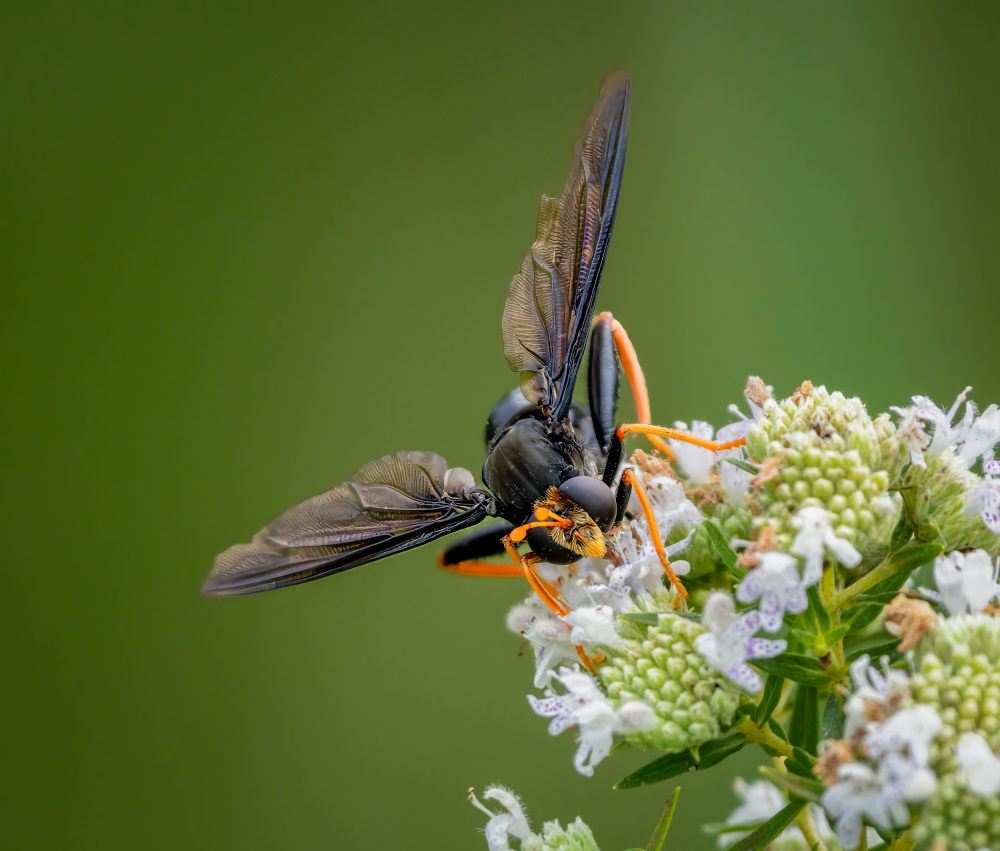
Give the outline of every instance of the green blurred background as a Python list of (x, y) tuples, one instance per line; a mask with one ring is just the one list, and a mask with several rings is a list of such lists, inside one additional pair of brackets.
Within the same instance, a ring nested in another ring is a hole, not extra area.
[[(641, 762), (638, 753), (610, 758), (590, 780), (573, 773), (570, 735), (553, 740), (525, 702), (532, 667), (504, 627), (505, 611), (527, 591), (518, 580), (464, 580), (438, 571), (432, 546), (326, 582), (234, 601), (201, 599), (196, 592), (216, 552), (245, 539), (284, 508), (343, 479), (367, 459), (398, 449), (430, 449), (478, 472), (486, 412), (513, 381), (502, 355), (499, 322), (508, 284), (532, 240), (538, 195), (562, 190), (574, 139), (607, 71), (622, 66), (632, 75), (632, 125), (624, 189), (600, 303), (626, 323), (647, 369), (655, 420), (704, 418), (721, 425), (751, 372), (786, 395), (804, 378), (859, 396), (876, 412), (920, 392), (947, 404), (968, 383), (982, 406), (1000, 399), (997, 353), (1000, 168), (1000, 20), (997, 3), (518, 3), (354, 4), (154, 2), (6, 2), (0, 12), (0, 139), (6, 540), (0, 617), (5, 633), (0, 840), (5, 848), (142, 849), (486, 848), (465, 788), (500, 781), (522, 793), (535, 820), (584, 816), (607, 851), (646, 844), (668, 787), (614, 793), (609, 786)], [(685, 779), (671, 848), (712, 848), (697, 826), (723, 817), (735, 805), (724, 768)]]

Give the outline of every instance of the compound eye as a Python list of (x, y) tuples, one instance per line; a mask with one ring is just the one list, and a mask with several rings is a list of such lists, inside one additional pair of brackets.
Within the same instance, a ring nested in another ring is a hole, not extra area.
[(614, 492), (599, 478), (588, 476), (577, 476), (564, 481), (557, 490), (582, 508), (603, 532), (609, 531), (614, 524), (617, 514), (617, 506)]

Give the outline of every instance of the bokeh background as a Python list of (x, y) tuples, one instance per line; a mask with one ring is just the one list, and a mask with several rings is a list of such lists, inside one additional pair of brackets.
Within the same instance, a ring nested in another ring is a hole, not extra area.
[[(206, 849), (481, 848), (483, 817), (465, 802), (466, 787), (500, 781), (522, 793), (535, 820), (584, 816), (607, 851), (645, 845), (669, 786), (614, 793), (610, 785), (641, 762), (640, 754), (611, 757), (590, 780), (573, 773), (570, 735), (552, 739), (524, 701), (532, 673), (503, 615), (527, 590), (518, 580), (463, 580), (436, 569), (434, 545), (321, 583), (251, 598), (207, 601), (196, 593), (215, 553), (243, 539), (288, 506), (345, 478), (364, 461), (395, 449), (430, 449), (478, 472), (486, 412), (514, 380), (502, 356), (499, 320), (509, 281), (531, 243), (538, 195), (562, 190), (574, 139), (607, 71), (623, 66), (633, 79), (631, 138), (623, 194), (600, 303), (625, 322), (646, 365), (655, 419), (726, 421), (749, 373), (760, 374), (784, 396), (804, 378), (859, 396), (876, 412), (920, 392), (947, 404), (968, 383), (982, 406), (998, 400), (1000, 7), (993, 3), (501, 3), (15, 2), (0, 10), (0, 279), (3, 295), (4, 570), (0, 844), (9, 849)], [(711, 848), (698, 825), (723, 818), (735, 803), (724, 769), (687, 777), (670, 848)]]

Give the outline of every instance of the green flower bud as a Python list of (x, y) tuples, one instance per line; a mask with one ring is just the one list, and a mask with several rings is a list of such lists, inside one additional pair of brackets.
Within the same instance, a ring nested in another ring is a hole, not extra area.
[(941, 541), (945, 552), (981, 548), (994, 557), (1000, 552), (1000, 537), (988, 529), (981, 514), (967, 511), (969, 496), (982, 479), (970, 471), (963, 461), (956, 456), (954, 447), (948, 447), (938, 456), (927, 460), (926, 467), (910, 465), (900, 488), (915, 535), (922, 541)]
[(899, 477), (908, 457), (906, 448), (886, 414), (872, 420), (860, 400), (805, 383), (789, 400), (768, 403), (760, 420), (749, 430), (747, 447), (751, 462), (763, 465), (756, 496), (762, 511), (753, 520), (753, 529), (773, 528), (778, 548), (788, 550), (797, 532), (790, 520), (803, 507), (821, 507), (831, 513), (831, 525), (838, 536), (854, 544), (864, 554), (886, 544), (899, 512), (899, 497), (888, 489)]
[(945, 725), (930, 747), (930, 765), (939, 778), (936, 791), (921, 807), (919, 820), (914, 829), (914, 838), (922, 849), (942, 843), (951, 851), (976, 851), (981, 848), (1000, 848), (1000, 800), (979, 796), (967, 789), (956, 756), (956, 744), (965, 733), (981, 735), (994, 753), (1000, 745), (1000, 620), (987, 615), (977, 614), (944, 619), (922, 639), (916, 648), (911, 693), (915, 702), (935, 707)]
[(541, 835), (535, 837), (521, 847), (526, 851), (600, 851), (590, 828), (578, 817), (564, 829), (558, 821), (552, 821), (544, 823)]
[(697, 747), (705, 742), (719, 737), (731, 724), (740, 700), (740, 689), (721, 674), (711, 669), (694, 647), (694, 638), (706, 630), (700, 624), (672, 613), (666, 594), (642, 598), (636, 611), (658, 611), (658, 622), (655, 626), (619, 619), (619, 631), (623, 639), (622, 647), (607, 649), (598, 673), (612, 703), (617, 708), (631, 701), (639, 701), (654, 709), (658, 723), (650, 729), (625, 733), (625, 738), (634, 744), (671, 753)]

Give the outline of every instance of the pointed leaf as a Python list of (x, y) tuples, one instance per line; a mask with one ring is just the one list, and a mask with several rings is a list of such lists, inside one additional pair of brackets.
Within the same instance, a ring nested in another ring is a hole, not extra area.
[(718, 524), (711, 520), (705, 520), (704, 524), (714, 551), (723, 563), (737, 579), (742, 580), (748, 572), (739, 566), (737, 560), (737, 555), (730, 544), (726, 536)]
[(793, 746), (793, 756), (785, 761), (785, 767), (789, 772), (808, 779), (812, 779), (814, 775), (812, 771), (815, 761), (813, 757), (801, 748)]
[(661, 851), (663, 845), (668, 831), (670, 827), (679, 796), (680, 789), (678, 786), (668, 799), (648, 845), (646, 851)]
[(816, 627), (815, 632), (823, 633), (831, 628), (831, 623), (830, 616), (822, 602), (819, 592), (818, 586), (813, 585), (807, 591), (809, 606), (808, 610), (814, 621)]
[(721, 460), (729, 463), (738, 468), (752, 475), (756, 475), (760, 473), (760, 467), (742, 459), (726, 457)]
[(768, 674), (760, 701), (756, 708), (754, 715), (754, 722), (759, 726), (769, 720), (780, 699), (785, 679), (781, 675)]
[(888, 636), (882, 632), (870, 637), (866, 640), (853, 644), (849, 649), (845, 648), (847, 662), (853, 661), (862, 655), (867, 654), (873, 659), (878, 659), (885, 655), (890, 655), (890, 664), (902, 656), (898, 652), (899, 637)]
[(626, 613), (617, 615), (619, 619), (644, 625), (657, 626), (659, 622), (659, 614), (650, 612), (636, 612), (634, 613)]
[(796, 798), (756, 830), (747, 836), (730, 846), (726, 851), (761, 851), (769, 846), (795, 819), (808, 802), (802, 798)]
[(831, 681), (825, 670), (816, 658), (794, 653), (786, 652), (772, 659), (754, 659), (752, 664), (769, 674), (776, 674), (801, 684), (818, 688), (824, 688), (829, 686)]
[(814, 803), (818, 803), (825, 788), (821, 780), (811, 779), (798, 775), (791, 775), (770, 767), (760, 767), (759, 772), (771, 782), (780, 788), (797, 797), (805, 798)]
[(733, 733), (728, 736), (707, 742), (699, 748), (698, 758), (691, 750), (665, 755), (641, 767), (615, 784), (614, 789), (628, 789), (660, 782), (693, 770), (706, 770), (742, 748), (747, 741), (743, 733)]
[(901, 509), (897, 523), (892, 532), (890, 543), (890, 552), (897, 552), (903, 548), (910, 540), (913, 534), (913, 530), (908, 521), (906, 509), (904, 505)]
[(817, 688), (800, 684), (797, 688), (789, 729), (789, 742), (794, 746), (812, 755), (816, 755), (819, 739), (819, 710), (818, 693)]
[(836, 693), (831, 693), (824, 706), (821, 723), (822, 727), (821, 734), (824, 739), (838, 739), (843, 736), (844, 716), (840, 700)]

